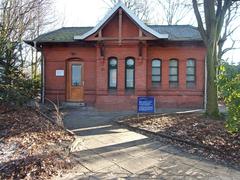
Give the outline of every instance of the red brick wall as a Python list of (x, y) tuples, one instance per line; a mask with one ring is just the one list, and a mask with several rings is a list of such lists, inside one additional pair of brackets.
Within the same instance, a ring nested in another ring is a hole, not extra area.
[[(205, 52), (204, 48), (198, 47), (146, 47), (142, 59), (138, 55), (138, 45), (123, 45), (120, 47), (117, 45), (110, 45), (105, 48), (105, 58), (97, 58), (97, 48), (77, 47), (58, 47), (44, 48), (45, 62), (45, 82), (46, 98), (54, 100), (58, 97), (60, 101), (65, 101), (66, 91), (66, 64), (68, 60), (75, 59), (84, 62), (85, 69), (84, 73), (85, 83), (84, 92), (85, 90), (85, 101), (89, 104), (96, 104), (97, 107), (107, 109), (123, 109), (136, 108), (136, 98), (140, 95), (146, 95), (155, 96), (157, 99), (157, 107), (203, 107), (204, 76), (204, 56)], [(125, 58), (129, 56), (135, 58), (135, 90), (132, 92), (125, 92)], [(116, 91), (110, 92), (108, 90), (108, 58), (113, 56), (118, 58), (118, 87)], [(186, 60), (189, 58), (194, 58), (197, 62), (197, 67), (196, 71), (197, 75), (197, 85), (195, 89), (186, 89)], [(179, 61), (179, 88), (175, 89), (169, 88), (168, 69), (168, 64), (170, 58), (177, 58)], [(162, 82), (161, 87), (157, 88), (151, 86), (151, 61), (154, 57), (162, 60)], [(56, 77), (54, 72), (58, 69), (62, 69), (65, 70), (65, 77)]]
[[(56, 100), (58, 97), (60, 101), (66, 101), (66, 77), (67, 69), (66, 71), (67, 62), (71, 60), (82, 61), (84, 62), (84, 71), (85, 87), (84, 85), (85, 93), (85, 100), (91, 104), (95, 104), (96, 84), (96, 49), (91, 47), (83, 47), (73, 46), (61, 47), (55, 46), (57, 47), (51, 47), (47, 46), (43, 49), (45, 61), (45, 97), (52, 100)], [(56, 77), (55, 72), (60, 69), (65, 71), (64, 77)]]
[[(95, 47), (83, 47), (79, 45), (45, 46), (43, 50), (45, 58), (45, 81), (46, 97), (55, 101), (57, 97), (62, 101), (66, 101), (66, 65), (68, 60), (72, 59), (76, 59), (84, 62), (84, 68), (85, 88), (84, 86), (85, 102), (88, 104), (94, 105), (99, 108), (107, 110), (117, 110), (136, 109), (137, 97), (147, 95), (156, 97), (157, 107), (163, 108), (170, 107), (175, 108), (177, 107), (182, 108), (186, 107), (193, 108), (199, 108), (203, 107), (204, 91), (204, 62), (205, 50), (203, 46), (200, 46), (195, 43), (180, 46), (175, 43), (168, 43), (168, 47), (161, 44), (152, 46), (147, 43), (142, 47), (142, 56), (139, 58), (139, 41), (123, 41), (120, 45), (118, 41), (114, 42), (105, 41), (104, 44), (104, 57), (100, 57), (100, 48), (96, 43)], [(135, 90), (129, 92), (125, 90), (125, 59), (132, 56), (135, 60)], [(117, 82), (118, 86), (115, 91), (108, 91), (108, 57), (116, 57), (118, 60), (118, 76)], [(179, 88), (170, 90), (168, 80), (168, 64), (170, 58), (175, 58), (179, 60)], [(197, 86), (193, 89), (186, 89), (186, 59), (191, 58), (196, 59), (197, 65), (196, 74), (197, 72)], [(152, 87), (151, 80), (151, 61), (154, 57), (162, 60), (162, 82), (159, 88)], [(139, 31), (137, 26), (123, 13), (123, 37), (138, 36)], [(118, 37), (118, 17), (116, 14), (103, 29), (103, 37)], [(58, 69), (65, 69), (65, 77), (56, 77), (54, 72)], [(96, 34), (88, 38), (89, 39), (93, 38)]]
[[(146, 64), (146, 60), (139, 59), (138, 48), (138, 44), (133, 44), (131, 45), (121, 45), (120, 47), (117, 45), (108, 45), (108, 47), (105, 47), (105, 56), (104, 60), (98, 60), (97, 71), (97, 83), (97, 89), (96, 106), (100, 108), (107, 109), (122, 109), (135, 108), (136, 99), (137, 95), (146, 95), (146, 89), (147, 85), (146, 80), (146, 70), (147, 72)], [(131, 57), (135, 59), (135, 93), (134, 91), (130, 93), (125, 91), (125, 60), (127, 57)], [(111, 57), (116, 57), (118, 60), (118, 70), (117, 89), (112, 91), (112, 90), (108, 91), (108, 59)], [(146, 57), (146, 51), (144, 55)]]
[[(187, 46), (185, 47), (149, 47), (148, 50), (148, 95), (154, 95), (157, 99), (157, 106), (160, 107), (203, 107), (204, 83), (204, 66), (205, 48), (197, 46)], [(162, 60), (162, 79), (161, 86), (157, 88), (152, 86), (151, 79), (151, 62), (153, 58), (157, 58)], [(192, 58), (196, 60), (196, 88), (192, 89), (188, 89), (186, 86), (186, 63), (188, 58)], [(169, 88), (169, 60), (174, 58), (179, 60), (179, 88), (175, 89)]]
[(122, 36), (125, 37), (137, 37), (139, 34), (139, 28), (131, 21), (127, 15), (123, 13), (122, 17), (123, 19), (122, 32)]
[[(98, 95), (96, 99), (96, 106), (105, 109), (132, 109), (136, 108), (136, 102), (137, 96), (146, 95), (155, 96), (157, 107), (190, 108), (199, 108), (203, 107), (204, 85), (204, 64), (205, 48), (197, 46), (177, 47), (146, 47), (142, 58), (139, 58), (138, 53), (138, 44), (134, 45), (110, 46), (105, 48), (105, 59), (98, 65), (97, 69), (101, 69), (99, 74), (101, 80), (98, 87), (102, 91), (98, 91)], [(118, 57), (118, 86), (117, 90), (108, 92), (107, 85), (107, 78), (108, 70), (107, 61), (110, 56)], [(125, 58), (129, 56), (134, 57), (135, 59), (135, 90), (132, 92), (125, 92)], [(193, 58), (197, 61), (196, 74), (196, 88), (192, 89), (186, 89), (186, 60), (189, 58)], [(179, 88), (173, 89), (169, 88), (169, 74), (168, 76), (169, 60), (176, 57), (179, 61)], [(152, 87), (151, 80), (151, 61), (155, 58), (162, 59), (162, 83), (160, 87)]]
[(118, 15), (115, 15), (105, 26), (103, 29), (102, 34), (103, 37), (118, 37), (118, 23), (119, 25), (118, 20)]

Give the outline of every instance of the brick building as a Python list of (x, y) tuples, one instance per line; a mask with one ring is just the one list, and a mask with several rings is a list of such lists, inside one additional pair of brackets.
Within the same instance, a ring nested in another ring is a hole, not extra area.
[(89, 105), (93, 105), (99, 108), (110, 110), (119, 109), (136, 109), (137, 96), (154, 96), (156, 100), (156, 107), (173, 108), (179, 107), (183, 108), (202, 108), (204, 103), (204, 93), (205, 55), (206, 51), (198, 31), (195, 27), (187, 25), (176, 25), (172, 26), (158, 25), (147, 25), (142, 22), (128, 9), (120, 2), (111, 10), (99, 24), (94, 27), (66, 27), (41, 35), (34, 40), (25, 42), (35, 47), (43, 53), (43, 96), (48, 99), (75, 102), (84, 102)]

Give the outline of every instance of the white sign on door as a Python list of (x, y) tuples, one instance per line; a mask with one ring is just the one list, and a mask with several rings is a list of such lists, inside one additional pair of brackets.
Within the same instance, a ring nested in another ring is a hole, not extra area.
[(63, 77), (64, 75), (64, 70), (56, 70), (56, 76), (59, 77)]

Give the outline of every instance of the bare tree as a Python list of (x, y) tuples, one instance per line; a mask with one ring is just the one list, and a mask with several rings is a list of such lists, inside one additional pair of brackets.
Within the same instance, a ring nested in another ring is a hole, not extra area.
[(0, 55), (1, 59), (0, 63), (4, 68), (5, 74), (8, 78), (12, 73), (17, 71), (17, 76), (21, 72), (26, 64), (27, 59), (26, 58), (28, 51), (24, 48), (23, 43), (23, 39), (27, 39), (30, 38), (35, 37), (40, 34), (41, 28), (45, 26), (46, 20), (46, 13), (49, 8), (51, 0), (2, 0), (0, 6), (0, 20), (1, 24), (0, 39)]
[[(122, 1), (126, 6), (127, 7), (133, 11), (135, 15), (136, 15), (143, 21), (147, 23), (148, 21), (149, 23), (150, 17), (150, 1), (148, 0), (124, 0)], [(110, 6), (115, 4), (120, 1), (118, 0), (110, 0), (111, 4)], [(103, 1), (109, 5), (106, 0), (103, 0)]]
[(169, 25), (176, 25), (180, 23), (190, 12), (192, 8), (190, 3), (189, 0), (157, 0), (157, 1), (160, 6), (160, 7), (164, 21), (165, 22)]
[[(240, 19), (240, 3), (238, 2), (236, 2), (230, 7), (229, 8), (227, 11), (225, 19), (223, 26), (223, 30), (218, 45), (218, 65), (222, 65), (220, 64), (224, 61), (223, 56), (228, 52), (232, 50), (237, 49), (236, 44), (236, 40), (232, 38), (232, 36), (234, 33), (240, 26), (238, 22)], [(232, 43), (229, 43), (229, 46), (225, 47), (227, 46), (225, 45), (227, 40)]]
[[(217, 93), (216, 74), (218, 63), (218, 45), (221, 38), (222, 30), (224, 26), (224, 22), (226, 19), (226, 15), (228, 11), (238, 0), (201, 0), (192, 0), (194, 11), (198, 24), (198, 28), (200, 32), (202, 38), (207, 50), (207, 55), (206, 59), (207, 63), (207, 105), (206, 113), (210, 116), (215, 117), (219, 115), (218, 105), (217, 100)], [(200, 13), (200, 8), (203, 8), (203, 13)]]
[[(45, 29), (47, 27), (52, 24), (55, 20), (53, 17), (50, 17), (50, 13), (52, 12), (50, 8), (52, 5), (52, 0), (44, 0), (45, 2), (41, 4), (40, 2), (35, 10), (36, 19), (33, 24), (33, 31), (31, 31), (29, 35), (31, 36), (30, 39), (33, 39), (40, 35)], [(38, 67), (40, 66), (41, 56), (37, 53), (35, 48), (31, 47), (32, 55), (31, 59), (32, 59), (31, 65), (32, 77), (36, 79)]]

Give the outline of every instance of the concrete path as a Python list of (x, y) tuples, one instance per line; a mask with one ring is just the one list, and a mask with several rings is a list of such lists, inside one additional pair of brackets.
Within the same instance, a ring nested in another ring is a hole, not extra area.
[(115, 125), (112, 121), (120, 116), (131, 114), (131, 112), (126, 112), (122, 113), (118, 112), (113, 113), (99, 112), (93, 109), (86, 109), (82, 110), (70, 110), (66, 112), (65, 119), (65, 125), (78, 135), (76, 141), (73, 143), (72, 148), (73, 154), (79, 165), (67, 173), (62, 175), (61, 177), (54, 177), (53, 179), (106, 179), (186, 179), (215, 179), (219, 180), (229, 179), (234, 180), (240, 179), (240, 172), (232, 169), (214, 164), (203, 160), (199, 157), (184, 153), (177, 149), (172, 145), (163, 143), (165, 142), (156, 141), (151, 138)]

